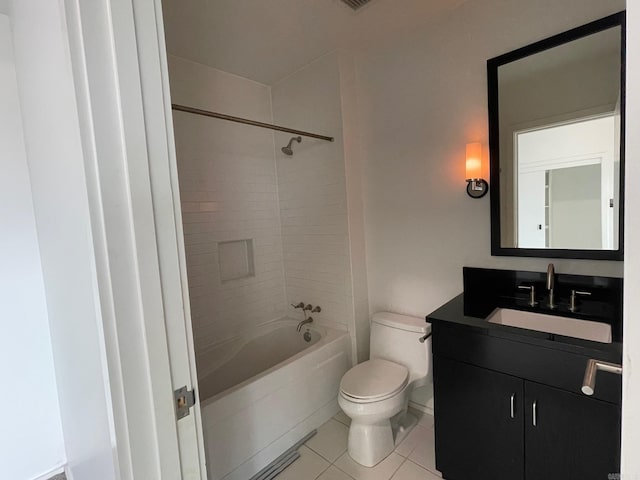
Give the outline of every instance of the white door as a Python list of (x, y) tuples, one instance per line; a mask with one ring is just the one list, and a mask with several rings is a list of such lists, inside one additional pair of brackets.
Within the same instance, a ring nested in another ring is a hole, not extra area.
[(614, 189), (614, 159), (615, 114), (604, 114), (600, 116), (580, 119), (567, 123), (553, 124), (515, 133), (515, 152), (517, 159), (517, 210), (518, 226), (517, 245), (522, 248), (548, 248), (563, 249), (575, 244), (580, 249), (616, 249), (613, 239), (613, 210), (609, 202), (618, 203), (618, 195)]

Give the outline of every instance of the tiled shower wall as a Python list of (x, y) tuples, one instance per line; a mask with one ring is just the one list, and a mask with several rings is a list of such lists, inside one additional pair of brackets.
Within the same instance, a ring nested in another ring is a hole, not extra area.
[[(196, 354), (197, 359), (210, 346), (261, 323), (283, 316), (286, 310), (281, 231), (274, 152), (273, 135), (271, 131), (175, 111), (174, 121), (189, 287)], [(272, 123), (270, 87), (176, 57), (169, 57), (172, 102)], [(251, 239), (252, 255), (241, 259), (243, 243), (223, 243)], [(230, 253), (220, 259), (219, 248), (226, 248)], [(243, 272), (243, 261), (248, 261), (253, 264)]]
[[(315, 322), (351, 331), (354, 352), (356, 331), (363, 341), (358, 347), (366, 356), (368, 344), (368, 311), (358, 312), (358, 304), (368, 305), (365, 280), (354, 302), (353, 271), (365, 278), (364, 255), (352, 255), (353, 248), (364, 253), (364, 236), (357, 234), (357, 222), (362, 225), (362, 213), (348, 217), (349, 207), (354, 205), (346, 191), (360, 192), (359, 188), (347, 187), (347, 174), (354, 167), (345, 157), (343, 138), (345, 92), (341, 87), (341, 56), (335, 52), (319, 59), (270, 87), (177, 57), (169, 58), (172, 102), (333, 136), (336, 141), (330, 142), (303, 137), (302, 143), (293, 143), (294, 156), (285, 156), (280, 149), (289, 142), (291, 135), (175, 111), (174, 122), (193, 325), (197, 359), (205, 354), (208, 347), (262, 323), (284, 316), (302, 319), (302, 313), (288, 304), (302, 302), (321, 306), (323, 311), (314, 315)], [(353, 265), (352, 258), (361, 258), (360, 266)], [(247, 244), (253, 255), (246, 255)]]
[[(278, 149), (276, 154), (284, 253), (287, 299), (291, 303), (303, 301), (322, 306), (322, 312), (314, 316), (316, 321), (346, 329), (353, 323), (353, 301), (350, 259), (344, 148), (342, 138), (342, 108), (338, 54), (334, 53), (322, 57), (282, 80), (272, 87), (273, 109), (275, 123), (335, 137), (335, 142), (330, 142), (303, 137), (301, 144), (294, 143), (294, 156), (286, 156)], [(277, 132), (276, 144), (285, 144), (291, 136)]]

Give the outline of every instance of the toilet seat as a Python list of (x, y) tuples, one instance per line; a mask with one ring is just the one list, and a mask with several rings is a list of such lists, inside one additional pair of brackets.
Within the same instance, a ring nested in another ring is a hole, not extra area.
[(378, 402), (392, 397), (402, 390), (407, 386), (409, 378), (409, 372), (406, 367), (393, 362), (381, 359), (373, 359), (364, 362), (352, 368), (343, 376), (340, 386), (340, 392), (343, 397), (355, 403), (367, 403)]

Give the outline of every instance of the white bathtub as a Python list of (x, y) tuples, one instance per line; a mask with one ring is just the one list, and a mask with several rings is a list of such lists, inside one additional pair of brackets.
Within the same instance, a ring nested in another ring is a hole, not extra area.
[[(347, 332), (318, 326), (306, 326), (300, 333), (296, 332), (297, 320), (283, 319), (260, 326), (244, 336), (222, 343), (201, 357), (198, 365), (200, 394), (209, 480), (246, 480), (263, 468), (307, 433), (325, 422), (339, 410), (336, 399), (342, 375), (350, 368), (350, 340)], [(302, 336), (307, 329), (311, 334), (312, 342), (306, 343)]]

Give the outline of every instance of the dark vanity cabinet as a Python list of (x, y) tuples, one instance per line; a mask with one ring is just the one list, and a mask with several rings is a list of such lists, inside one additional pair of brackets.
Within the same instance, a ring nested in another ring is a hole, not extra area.
[(523, 479), (524, 428), (523, 411), (516, 404), (523, 399), (523, 381), (518, 378), (437, 356), (434, 360), (434, 389), (437, 415), (436, 432), (436, 467), (448, 478), (458, 480)]
[(581, 377), (574, 378), (589, 358), (564, 350), (559, 352), (541, 346), (524, 343), (463, 327), (455, 328), (434, 321), (433, 327), (436, 466), (447, 480), (489, 480), (502, 479), (551, 480), (555, 479), (604, 480), (619, 472), (620, 432), (619, 377), (602, 374), (596, 399), (580, 393)]
[(525, 438), (524, 465), (526, 479), (605, 479), (612, 478), (612, 473), (619, 473), (620, 457), (620, 437), (621, 419), (619, 406), (532, 382), (525, 382), (524, 408)]

